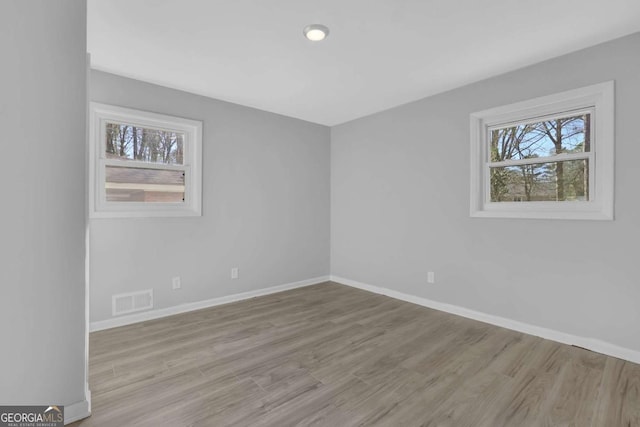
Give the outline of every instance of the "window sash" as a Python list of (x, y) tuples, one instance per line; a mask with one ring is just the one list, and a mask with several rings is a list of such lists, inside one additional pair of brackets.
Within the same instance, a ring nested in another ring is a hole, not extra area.
[[(496, 162), (486, 163), (484, 170), (484, 203), (486, 208), (491, 209), (491, 206), (499, 205), (503, 206), (510, 203), (516, 203), (519, 207), (524, 204), (529, 205), (544, 203), (589, 203), (596, 198), (596, 186), (594, 185), (596, 172), (595, 163), (595, 153), (592, 151), (584, 153), (563, 153), (556, 156), (544, 157), (537, 157), (533, 159), (511, 160), (507, 160), (500, 162)], [(589, 200), (585, 201), (577, 201), (573, 200), (569, 201), (534, 201), (512, 202), (495, 202), (491, 200), (491, 169), (496, 167), (528, 165), (542, 163), (561, 163), (570, 160), (589, 160)]]
[(544, 160), (545, 163), (552, 162), (563, 161), (559, 159), (573, 160), (591, 158), (593, 157), (570, 157), (589, 154), (593, 154), (596, 149), (595, 132), (594, 130), (596, 121), (595, 106), (588, 107), (566, 111), (560, 111), (553, 113), (525, 119), (496, 124), (485, 124), (486, 130), (482, 141), (485, 161), (489, 167), (500, 166), (511, 166), (535, 163), (539, 161), (528, 162), (530, 159), (505, 160), (500, 162), (491, 162), (491, 155), (490, 145), (491, 137), (491, 133), (496, 130), (520, 126), (529, 124), (555, 120), (582, 115), (590, 114), (590, 121), (589, 136), (591, 143), (591, 148), (589, 152), (573, 153), (563, 153), (555, 155), (534, 158), (537, 160)]
[[(115, 120), (109, 117), (105, 116), (100, 118), (100, 125), (99, 129), (100, 135), (100, 142), (99, 146), (100, 152), (100, 159), (106, 159), (106, 150), (107, 148), (106, 142), (107, 124), (110, 123), (114, 123), (122, 125), (139, 127), (183, 134), (184, 141), (183, 152), (183, 164), (174, 166), (182, 166), (189, 165), (189, 161), (192, 157), (192, 146), (194, 142), (190, 140), (192, 134), (183, 128), (164, 126), (166, 127), (159, 126), (154, 122), (146, 120), (125, 120), (121, 118), (120, 120)], [(142, 162), (133, 159), (121, 160), (132, 163), (155, 164), (151, 162)], [(118, 159), (107, 159), (108, 160), (113, 160), (118, 161)], [(154, 163), (160, 165), (164, 165), (161, 163)]]
[[(504, 201), (496, 202), (491, 200), (491, 170), (493, 166), (486, 167), (484, 171), (484, 178), (485, 188), (484, 192), (485, 200), (484, 199), (485, 208), (491, 210), (493, 206), (503, 206), (513, 204), (514, 207), (519, 206), (521, 209), (523, 205), (534, 205), (566, 203), (577, 204), (590, 204), (595, 197), (597, 191), (596, 186), (593, 185), (595, 177), (595, 164), (592, 160), (596, 157), (591, 153), (583, 153), (591, 155), (587, 156), (583, 156), (568, 159), (563, 157), (562, 160), (546, 161), (539, 162), (541, 161), (513, 164), (509, 164), (506, 166), (515, 166), (540, 163), (560, 163), (569, 160), (583, 160), (587, 159), (589, 162), (589, 175), (588, 179), (589, 191), (589, 200), (584, 201), (574, 200), (548, 201), (531, 201), (509, 202)], [(505, 162), (498, 162), (494, 164), (500, 164)]]
[[(146, 206), (167, 207), (171, 209), (172, 206), (182, 208), (191, 204), (191, 195), (192, 175), (190, 166), (179, 166), (165, 165), (168, 167), (157, 167), (149, 168), (146, 163), (138, 162), (135, 166), (131, 166), (131, 162), (108, 159), (101, 159), (99, 169), (98, 177), (99, 181), (98, 196), (99, 197), (98, 204), (101, 210), (110, 211), (115, 211), (128, 210), (129, 208), (142, 209)], [(185, 174), (184, 183), (185, 188), (183, 201), (174, 203), (170, 202), (121, 202), (107, 201), (106, 192), (106, 166), (110, 166), (123, 167), (137, 169), (144, 169), (167, 170), (181, 171)]]

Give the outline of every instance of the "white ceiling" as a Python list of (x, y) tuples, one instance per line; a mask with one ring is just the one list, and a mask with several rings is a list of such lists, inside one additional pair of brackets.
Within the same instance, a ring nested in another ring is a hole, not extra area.
[[(88, 0), (88, 46), (93, 68), (326, 125), (334, 125), (576, 50), (640, 30), (640, 0), (256, 0)], [(330, 35), (325, 41), (313, 43), (303, 38), (302, 29), (310, 23), (322, 23), (330, 28)]]

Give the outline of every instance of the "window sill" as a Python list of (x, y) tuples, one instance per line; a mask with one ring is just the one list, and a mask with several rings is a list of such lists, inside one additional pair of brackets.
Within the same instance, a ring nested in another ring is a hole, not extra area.
[(142, 210), (144, 209), (136, 210), (103, 210), (90, 212), (89, 218), (94, 219), (125, 218), (140, 218), (163, 217), (196, 217), (203, 216), (199, 210), (182, 208), (180, 209), (169, 210), (165, 208), (161, 209), (153, 210)]
[(527, 219), (580, 220), (597, 220), (610, 221), (614, 220), (613, 212), (610, 213), (596, 207), (589, 210), (587, 207), (574, 209), (559, 209), (555, 202), (551, 202), (545, 210), (544, 206), (536, 207), (529, 207), (523, 208), (522, 203), (515, 203), (520, 206), (509, 209), (509, 207), (491, 208), (472, 210), (470, 216), (476, 218), (504, 218)]

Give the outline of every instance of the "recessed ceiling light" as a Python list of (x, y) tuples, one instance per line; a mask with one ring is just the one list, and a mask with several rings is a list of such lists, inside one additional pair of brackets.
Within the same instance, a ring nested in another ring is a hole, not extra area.
[(312, 24), (305, 27), (303, 31), (304, 36), (308, 39), (312, 41), (320, 41), (326, 38), (329, 34), (329, 28), (323, 25), (319, 24)]

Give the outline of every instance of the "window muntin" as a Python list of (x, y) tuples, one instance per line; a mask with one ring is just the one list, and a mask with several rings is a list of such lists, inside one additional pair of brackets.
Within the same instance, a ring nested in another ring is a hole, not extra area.
[(579, 219), (613, 220), (614, 130), (614, 83), (611, 81), (530, 100), (493, 108), (471, 114), (471, 173), (470, 212), (473, 217)]
[(91, 102), (91, 146), (92, 168), (90, 176), (91, 217), (175, 216), (201, 215), (201, 144), (202, 122)]

